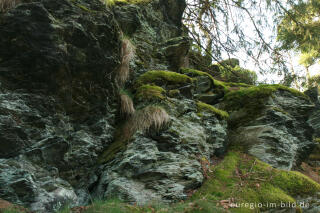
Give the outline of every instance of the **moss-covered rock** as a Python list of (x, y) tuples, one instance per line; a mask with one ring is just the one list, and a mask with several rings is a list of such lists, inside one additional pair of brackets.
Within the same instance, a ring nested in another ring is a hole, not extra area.
[[(240, 149), (277, 168), (285, 169), (289, 170), (298, 166), (301, 160), (305, 159), (314, 146), (314, 142), (312, 142), (312, 136), (313, 132), (311, 128), (307, 123), (308, 117), (314, 106), (306, 95), (293, 89), (279, 85), (261, 85), (256, 87), (243, 88), (236, 91), (230, 92), (224, 97), (223, 105), (222, 109), (228, 111), (230, 115), (228, 122), (229, 126), (232, 130), (229, 135), (231, 145)], [(290, 131), (294, 129), (297, 131)]]
[(278, 90), (282, 90), (287, 91), (296, 96), (305, 99), (310, 99), (306, 95), (299, 91), (282, 85), (262, 85), (254, 87), (246, 88), (245, 88), (235, 91), (229, 93), (225, 96), (224, 101), (228, 110), (235, 110), (251, 105), (259, 106), (257, 105), (263, 106), (265, 102), (264, 102), (266, 98), (270, 97), (272, 94)]
[(135, 96), (136, 99), (141, 101), (144, 100), (162, 100), (165, 98), (166, 92), (163, 88), (155, 85), (146, 84), (144, 85), (143, 85), (138, 88), (136, 93)]
[(238, 117), (234, 120), (233, 124), (238, 126), (247, 122), (261, 115), (263, 109), (265, 109), (268, 98), (272, 96), (276, 91), (286, 91), (297, 97), (309, 101), (309, 97), (302, 93), (297, 90), (280, 85), (259, 85), (261, 86), (249, 87), (243, 87), (238, 90), (232, 91), (225, 95), (223, 101), (224, 109), (227, 111), (235, 111), (240, 110), (244, 112), (243, 116)]
[(228, 88), (224, 83), (224, 82), (219, 81), (213, 78), (209, 73), (193, 69), (187, 68), (182, 68), (181, 67), (180, 72), (194, 78), (200, 76), (205, 76), (212, 81), (213, 86), (212, 86), (214, 91), (216, 91), (218, 93), (222, 93), (227, 92)]
[(140, 76), (136, 81), (135, 86), (137, 87), (141, 86), (145, 84), (151, 84), (153, 83), (157, 85), (164, 85), (169, 84), (178, 85), (182, 85), (190, 83), (192, 83), (192, 78), (191, 78), (186, 75), (170, 71), (157, 70), (153, 70), (145, 73)]
[[(162, 109), (166, 111), (170, 116), (170, 122), (166, 122), (162, 129), (158, 129), (151, 128), (147, 131), (136, 131), (128, 144), (121, 143), (123, 140), (114, 139), (116, 144), (110, 146), (101, 157), (101, 166), (105, 166), (105, 171), (100, 171), (100, 181), (94, 188), (95, 193), (111, 196), (129, 197), (136, 202), (140, 204), (144, 204), (149, 202), (154, 199), (162, 201), (177, 201), (186, 199), (188, 190), (193, 190), (200, 186), (203, 180), (202, 168), (200, 161), (202, 156), (208, 159), (214, 154), (223, 153), (226, 145), (225, 139), (226, 135), (226, 121), (219, 117), (225, 117), (225, 113), (214, 108), (200, 107), (201, 112), (204, 116), (197, 116), (198, 108), (195, 101), (184, 98), (179, 99), (173, 98), (168, 98), (168, 101), (157, 103), (162, 105)], [(151, 117), (142, 115), (134, 116), (126, 122), (128, 127), (137, 129), (141, 122), (150, 124), (149, 120), (162, 123), (161, 118), (164, 115)], [(143, 107), (145, 103), (139, 102), (137, 108)], [(121, 130), (119, 135), (126, 135), (125, 131)], [(124, 144), (125, 150), (120, 149)], [(112, 177), (107, 174), (113, 173)], [(108, 187), (102, 187), (108, 184)], [(160, 125), (152, 125), (156, 127)]]
[(217, 116), (221, 119), (228, 119), (229, 115), (227, 112), (222, 110), (218, 109), (211, 105), (198, 101), (197, 104), (198, 109), (198, 113), (205, 112), (211, 113)]
[(172, 89), (174, 90), (169, 90), (168, 92), (168, 96), (172, 98), (179, 98), (180, 96), (180, 91), (177, 89)]
[(111, 7), (117, 5), (122, 5), (133, 4), (137, 5), (150, 3), (152, 1), (150, 0), (102, 0), (107, 6)]

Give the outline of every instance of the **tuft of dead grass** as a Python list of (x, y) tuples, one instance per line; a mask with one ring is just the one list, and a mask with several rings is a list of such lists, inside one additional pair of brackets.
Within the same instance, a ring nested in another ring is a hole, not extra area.
[(135, 112), (135, 111), (132, 99), (126, 94), (120, 94), (120, 114), (124, 116), (130, 116), (134, 114)]
[(134, 57), (135, 53), (135, 49), (129, 39), (124, 38), (123, 40), (122, 38), (121, 57), (121, 63), (117, 71), (116, 78), (116, 82), (119, 87), (123, 86), (128, 79), (129, 77), (130, 70), (129, 66), (130, 62)]
[(131, 138), (136, 131), (141, 131), (145, 132), (153, 130), (156, 131), (160, 131), (160, 129), (170, 121), (170, 117), (166, 111), (162, 108), (157, 106), (148, 106), (144, 108), (135, 112), (123, 127), (122, 135), (124, 140), (127, 140)]
[(5, 12), (14, 7), (19, 3), (22, 1), (20, 0), (0, 0), (0, 12)]

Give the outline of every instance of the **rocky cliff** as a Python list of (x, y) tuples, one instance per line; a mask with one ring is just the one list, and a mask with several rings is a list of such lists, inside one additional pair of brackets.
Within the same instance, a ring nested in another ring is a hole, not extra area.
[[(313, 204), (306, 211), (317, 212), (320, 207), (319, 195), (320, 190), (318, 168), (320, 163), (319, 152), (319, 102), (295, 90), (279, 85), (264, 85), (256, 86), (239, 83), (223, 82), (216, 80), (214, 75), (189, 68), (188, 57), (190, 49), (190, 40), (181, 21), (186, 3), (182, 0), (116, 1), (107, 4), (98, 0), (25, 0), (0, 12), (0, 198), (25, 207), (35, 212), (55, 212), (65, 205), (76, 206), (89, 205), (92, 200), (118, 198), (126, 202), (142, 205), (152, 202), (168, 203), (204, 198), (211, 202), (233, 197), (239, 201), (251, 202), (248, 196), (255, 201), (271, 202), (304, 200)], [(234, 179), (240, 178), (242, 184), (245, 172), (263, 177), (258, 187), (244, 184), (242, 192), (251, 191), (257, 194), (231, 194), (239, 183)], [(289, 170), (299, 170), (315, 180), (308, 177)], [(283, 195), (274, 199), (276, 193)]]

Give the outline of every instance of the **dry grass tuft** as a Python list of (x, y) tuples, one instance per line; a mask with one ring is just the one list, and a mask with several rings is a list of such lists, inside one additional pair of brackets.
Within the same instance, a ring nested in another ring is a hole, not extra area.
[(121, 63), (117, 71), (116, 78), (116, 82), (119, 87), (123, 86), (129, 77), (129, 73), (130, 71), (129, 66), (130, 62), (134, 57), (135, 53), (135, 49), (130, 40), (124, 38), (122, 41), (121, 55), (122, 55)]
[(126, 94), (120, 94), (120, 100), (121, 104), (120, 102), (121, 107), (120, 108), (120, 114), (126, 116), (130, 116), (134, 114), (135, 112), (134, 106), (131, 98)]
[(123, 129), (123, 134), (122, 136), (124, 140), (127, 140), (131, 138), (135, 132), (139, 130), (144, 132), (151, 131), (151, 130), (158, 131), (166, 124), (170, 121), (170, 117), (164, 109), (160, 107), (156, 106), (148, 106), (140, 110), (135, 112), (133, 115), (124, 126)]
[(19, 3), (22, 1), (20, 0), (0, 0), (0, 12), (5, 12), (14, 7)]

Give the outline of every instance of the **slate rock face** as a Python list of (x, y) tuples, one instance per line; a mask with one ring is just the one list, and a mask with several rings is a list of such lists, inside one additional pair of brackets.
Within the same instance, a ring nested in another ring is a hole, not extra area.
[(153, 0), (145, 4), (130, 4), (126, 5), (120, 4), (113, 7), (113, 11), (116, 19), (123, 33), (128, 36), (135, 47), (136, 51), (136, 56), (132, 62), (130, 67), (133, 72), (133, 76), (135, 77), (149, 70), (155, 69), (160, 70), (166, 70), (168, 69), (176, 71), (182, 65), (186, 65), (185, 63), (190, 46), (190, 40), (182, 25), (182, 15), (186, 5), (185, 0)]
[(96, 107), (97, 100), (103, 101), (107, 98), (102, 91), (110, 92), (111, 84), (111, 73), (119, 63), (120, 53), (120, 30), (114, 19), (113, 15), (99, 0), (91, 1), (46, 0), (44, 1), (21, 4), (1, 16), (0, 31), (1, 42), (0, 47), (0, 67), (1, 77), (11, 81), (10, 88), (24, 88), (37, 93), (43, 92), (56, 95), (61, 99), (63, 104), (68, 107), (74, 112), (77, 104), (88, 108)]
[[(314, 132), (313, 128), (307, 123), (308, 117), (314, 108), (314, 104), (312, 102), (285, 91), (278, 91), (271, 96), (269, 98), (265, 104), (266, 108), (261, 116), (245, 124), (230, 133), (230, 140), (239, 144), (243, 145), (248, 153), (269, 164), (277, 168), (290, 170), (301, 162), (302, 159), (306, 158), (308, 153), (312, 150), (315, 145), (312, 139)], [(240, 112), (234, 112), (235, 115)]]
[(0, 158), (0, 197), (12, 202), (23, 205), (36, 212), (53, 212), (68, 203), (72, 205), (85, 202), (88, 195), (86, 188), (87, 180), (91, 178), (89, 174), (95, 167), (99, 153), (112, 142), (114, 117), (112, 73), (120, 62), (120, 30), (111, 12), (99, 0), (89, 1), (45, 0), (21, 4), (5, 13), (0, 15)]
[(311, 114), (309, 118), (308, 123), (312, 126), (315, 131), (315, 137), (318, 138), (320, 137), (320, 98), (318, 90), (319, 92), (319, 87), (315, 87), (306, 91), (305, 94), (309, 96), (314, 103), (315, 103), (316, 107)]
[[(168, 67), (175, 61), (167, 57), (164, 50), (167, 40), (182, 36), (181, 17), (185, 5), (183, 1), (172, 2), (180, 12), (167, 15), (166, 11), (169, 4), (163, 4), (156, 1), (143, 7), (132, 5), (110, 9), (97, 0), (33, 0), (22, 2), (15, 7), (0, 15), (0, 104), (0, 197), (15, 203), (20, 204), (37, 212), (53, 212), (65, 204), (82, 205), (89, 203), (90, 183), (96, 181), (96, 169), (98, 157), (113, 141), (117, 103), (116, 91), (113, 82), (115, 72), (121, 60), (121, 30), (130, 29), (129, 24), (136, 28), (124, 33), (132, 34), (139, 55), (130, 66), (138, 73), (156, 67)], [(175, 43), (170, 43), (172, 51), (188, 53), (188, 42), (183, 41), (183, 48), (174, 48)], [(138, 59), (145, 58), (145, 64), (141, 70)], [(159, 56), (154, 49), (153, 44), (158, 44)], [(201, 183), (202, 177), (198, 176), (197, 185)], [(199, 165), (199, 161), (193, 161), (193, 165)], [(109, 192), (116, 189), (111, 187)], [(118, 183), (114, 180), (114, 187)]]
[(49, 211), (52, 209), (57, 209), (64, 205), (77, 201), (77, 196), (69, 183), (57, 177), (53, 170), (51, 172), (31, 163), (27, 160), (21, 157), (22, 158), (10, 159), (0, 159), (0, 180), (1, 188), (0, 195), (2, 198), (21, 205), (27, 206), (38, 212), (44, 212)]
[(203, 172), (203, 168), (201, 164), (202, 160), (208, 160), (214, 155), (222, 153), (226, 146), (227, 125), (226, 121), (217, 119), (214, 115), (204, 113), (201, 118), (196, 113), (197, 111), (195, 102), (187, 99), (183, 100), (171, 99), (174, 104), (166, 108), (170, 114), (171, 120), (170, 125), (164, 130), (159, 133), (137, 133), (123, 152), (119, 152), (115, 159), (99, 168), (100, 172), (98, 182), (94, 183), (95, 187), (94, 194), (99, 195), (104, 198), (117, 197), (133, 203), (146, 204), (155, 200), (167, 202), (177, 201), (186, 199), (188, 191), (195, 189), (201, 185), (204, 180)]

